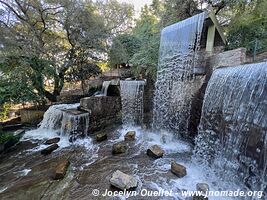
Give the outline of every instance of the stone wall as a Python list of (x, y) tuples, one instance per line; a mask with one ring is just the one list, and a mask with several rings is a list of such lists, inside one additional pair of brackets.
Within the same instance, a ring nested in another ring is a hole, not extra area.
[(210, 67), (214, 70), (219, 67), (236, 66), (246, 63), (246, 49), (244, 48), (240, 48), (228, 51), (227, 51), (214, 55), (211, 56), (207, 58), (207, 63), (208, 67)]
[(203, 51), (201, 51), (199, 57), (200, 59), (197, 67), (201, 69), (205, 73), (201, 74), (196, 74), (196, 78), (193, 83), (191, 92), (192, 98), (190, 115), (189, 130), (189, 134), (190, 138), (194, 138), (198, 132), (198, 126), (200, 121), (202, 109), (203, 101), (207, 85), (214, 70), (220, 67), (238, 66), (246, 62), (246, 48), (239, 48), (232, 50), (223, 52), (211, 55), (207, 54)]
[(29, 110), (25, 109), (20, 111), (21, 119), (21, 123), (24, 124), (36, 125), (40, 123), (42, 121), (44, 113), (45, 113), (45, 110)]
[(121, 98), (118, 96), (99, 96), (95, 97), (90, 97), (82, 98), (80, 101), (80, 109), (85, 111), (90, 112), (90, 117), (89, 130), (90, 132), (99, 130), (104, 128), (110, 125), (116, 124), (120, 124), (121, 122)]
[(154, 80), (150, 77), (147, 76), (146, 79), (146, 84), (144, 88), (144, 102), (143, 100), (144, 106), (144, 119), (143, 121), (146, 126), (149, 127), (152, 125), (153, 111), (153, 100), (154, 96), (155, 84)]

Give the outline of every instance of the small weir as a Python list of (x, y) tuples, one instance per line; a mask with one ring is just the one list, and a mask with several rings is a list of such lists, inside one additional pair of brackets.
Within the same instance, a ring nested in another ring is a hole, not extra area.
[(57, 105), (54, 105), (50, 106), (48, 110), (45, 112), (43, 121), (41, 123), (40, 127), (41, 129), (45, 129), (56, 130), (60, 132), (60, 135), (66, 135), (71, 136), (73, 140), (74, 138), (72, 137), (85, 136), (86, 136), (88, 132), (89, 124), (89, 113), (87, 112), (78, 111), (77, 108), (80, 104), (61, 104)]
[(101, 93), (102, 95), (107, 96), (107, 94), (108, 88), (111, 82), (112, 81), (104, 81), (102, 85)]

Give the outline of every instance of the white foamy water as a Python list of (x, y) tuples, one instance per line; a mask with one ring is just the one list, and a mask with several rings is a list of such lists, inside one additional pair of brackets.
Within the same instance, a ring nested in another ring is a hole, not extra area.
[[(79, 114), (72, 113), (66, 110), (72, 109), (76, 109), (81, 104), (77, 103), (78, 104), (63, 104), (53, 105), (49, 107), (49, 109), (45, 112), (44, 117), (41, 123), (39, 128), (32, 130), (26, 132), (20, 141), (25, 141), (30, 140), (35, 143), (40, 143), (40, 141), (44, 141), (56, 137), (60, 137), (60, 141), (58, 143), (59, 147), (57, 150), (70, 146), (71, 144), (74, 145), (84, 146), (85, 148), (90, 150), (92, 143), (91, 138), (80, 139), (78, 138), (75, 142), (71, 143), (69, 140), (71, 136), (75, 137), (83, 133), (83, 136), (86, 136), (88, 131), (89, 125), (89, 113), (77, 113)], [(28, 151), (32, 152), (41, 150), (47, 147), (47, 145), (41, 144), (36, 147)]]
[[(165, 152), (164, 156), (162, 158), (154, 160), (153, 164), (144, 168), (146, 169), (140, 169), (138, 164), (134, 163), (126, 163), (135, 172), (135, 176), (137, 176), (140, 184), (153, 191), (157, 190), (158, 191), (164, 190), (165, 191), (173, 191), (172, 199), (182, 200), (187, 198), (182, 196), (181, 190), (195, 191), (197, 183), (206, 183), (209, 185), (210, 191), (233, 191), (240, 190), (247, 191), (247, 188), (242, 183), (236, 182), (229, 182), (221, 179), (216, 172), (216, 169), (197, 163), (191, 157), (193, 148), (192, 144), (174, 137), (172, 133), (164, 132), (157, 133), (155, 132), (141, 130), (141, 127), (125, 127), (119, 130), (120, 135), (118, 139), (110, 142), (124, 141), (124, 135), (129, 131), (136, 131), (136, 138), (135, 145), (139, 145), (139, 150), (132, 156), (139, 155), (145, 152), (148, 147), (155, 144), (159, 145)], [(187, 171), (187, 175), (182, 178), (175, 177), (173, 178), (168, 177), (164, 174), (170, 173), (171, 166), (171, 162), (176, 162), (186, 167)], [(232, 197), (209, 197), (209, 200), (216, 200), (237, 199)], [(144, 177), (156, 177), (156, 181), (146, 181)], [(135, 189), (139, 192), (142, 187)], [(124, 199), (125, 197), (120, 198)]]
[(174, 134), (169, 133), (165, 131), (158, 132), (160, 133), (150, 131), (146, 131), (139, 127), (127, 126), (129, 127), (123, 127), (123, 128), (119, 130), (120, 135), (118, 139), (110, 141), (112, 142), (116, 142), (123, 141), (124, 139), (124, 135), (129, 131), (135, 131), (136, 133), (136, 145), (141, 144), (143, 145), (140, 145), (144, 148), (148, 148), (148, 147), (156, 144), (161, 146), (161, 147), (165, 152), (166, 154), (175, 153), (180, 153), (191, 152), (192, 148), (192, 145), (184, 141), (175, 138)]
[(16, 172), (13, 173), (20, 175), (18, 176), (27, 176), (30, 171), (31, 173), (31, 169), (23, 169), (23, 170)]
[[(34, 143), (39, 143), (40, 141), (44, 141), (43, 142), (49, 139), (57, 137), (60, 137), (60, 141), (57, 143), (59, 146), (59, 148), (57, 150), (70, 146), (70, 144), (68, 136), (65, 136), (59, 135), (59, 132), (55, 130), (43, 129), (44, 128), (40, 128), (28, 131), (27, 131), (21, 139), (21, 141), (27, 141), (29, 140)], [(27, 151), (32, 152), (39, 151), (47, 147), (49, 145), (41, 144), (36, 147)]]
[(45, 113), (42, 121), (40, 125), (40, 128), (47, 129), (56, 130), (60, 129), (64, 111), (62, 110), (69, 109), (76, 109), (80, 104), (78, 103), (76, 104), (62, 104), (54, 105), (50, 106), (48, 110)]

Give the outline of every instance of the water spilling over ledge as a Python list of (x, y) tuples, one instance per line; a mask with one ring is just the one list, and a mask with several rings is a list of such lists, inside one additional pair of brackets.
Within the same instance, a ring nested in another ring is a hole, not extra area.
[(80, 104), (61, 104), (57, 105), (54, 105), (49, 107), (49, 108), (44, 115), (44, 119), (41, 123), (40, 128), (43, 129), (57, 130), (59, 131), (61, 135), (67, 135), (71, 137), (86, 136), (88, 132), (89, 124), (89, 113), (87, 112), (78, 111), (77, 108)]
[(145, 81), (120, 81), (121, 92), (122, 110), (122, 123), (125, 125), (141, 125), (143, 122), (143, 97)]
[(199, 134), (197, 137), (195, 150), (196, 156), (208, 162), (215, 168), (222, 173), (219, 174), (229, 180), (230, 176), (232, 180), (241, 179), (246, 185), (255, 190), (266, 190), (267, 176), (266, 172), (267, 168), (267, 103), (266, 99), (267, 93), (267, 63), (258, 63), (240, 66), (223, 68), (215, 70), (207, 87), (203, 105), (201, 121), (199, 127)]
[(191, 105), (191, 91), (190, 91), (194, 77), (193, 71), (197, 60), (197, 53), (200, 47), (200, 39), (204, 21), (206, 14), (204, 11), (203, 13), (199, 14), (175, 24), (174, 24), (163, 29), (161, 33), (160, 50), (158, 69), (154, 101), (153, 122), (153, 127), (158, 130), (163, 129), (174, 132), (178, 132), (186, 137), (188, 130)]

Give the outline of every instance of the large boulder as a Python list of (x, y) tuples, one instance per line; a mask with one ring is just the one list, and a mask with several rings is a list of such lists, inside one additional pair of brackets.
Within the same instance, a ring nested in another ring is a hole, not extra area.
[(100, 142), (106, 140), (107, 140), (107, 134), (105, 133), (100, 133), (96, 135), (96, 141)]
[(54, 180), (63, 179), (67, 171), (68, 167), (70, 164), (70, 163), (67, 159), (65, 160), (64, 160), (58, 164), (55, 171)]
[(56, 138), (49, 139), (43, 144), (50, 145), (56, 143), (57, 143), (61, 140), (60, 139), (59, 137), (54, 137)]
[(164, 150), (162, 150), (160, 146), (156, 145), (152, 145), (154, 146), (149, 147), (149, 149), (147, 149), (147, 155), (153, 158), (161, 158), (163, 156), (164, 152)]
[(41, 154), (46, 155), (50, 154), (55, 150), (60, 147), (59, 146), (58, 144), (53, 144), (51, 145), (46, 148), (42, 150), (41, 149)]
[(128, 131), (124, 136), (124, 140), (127, 141), (135, 140), (136, 132), (134, 131)]
[(116, 143), (118, 144), (114, 144), (112, 147), (112, 153), (115, 154), (119, 154), (127, 152), (126, 151), (126, 146), (125, 145), (121, 143)]
[(177, 177), (181, 178), (187, 175), (186, 167), (183, 166), (183, 165), (173, 162), (171, 164), (171, 172), (174, 173)]
[(138, 182), (137, 179), (132, 176), (126, 174), (118, 170), (113, 173), (111, 178), (110, 181), (111, 185), (116, 187), (122, 190), (126, 189), (127, 190), (135, 188), (138, 186)]

